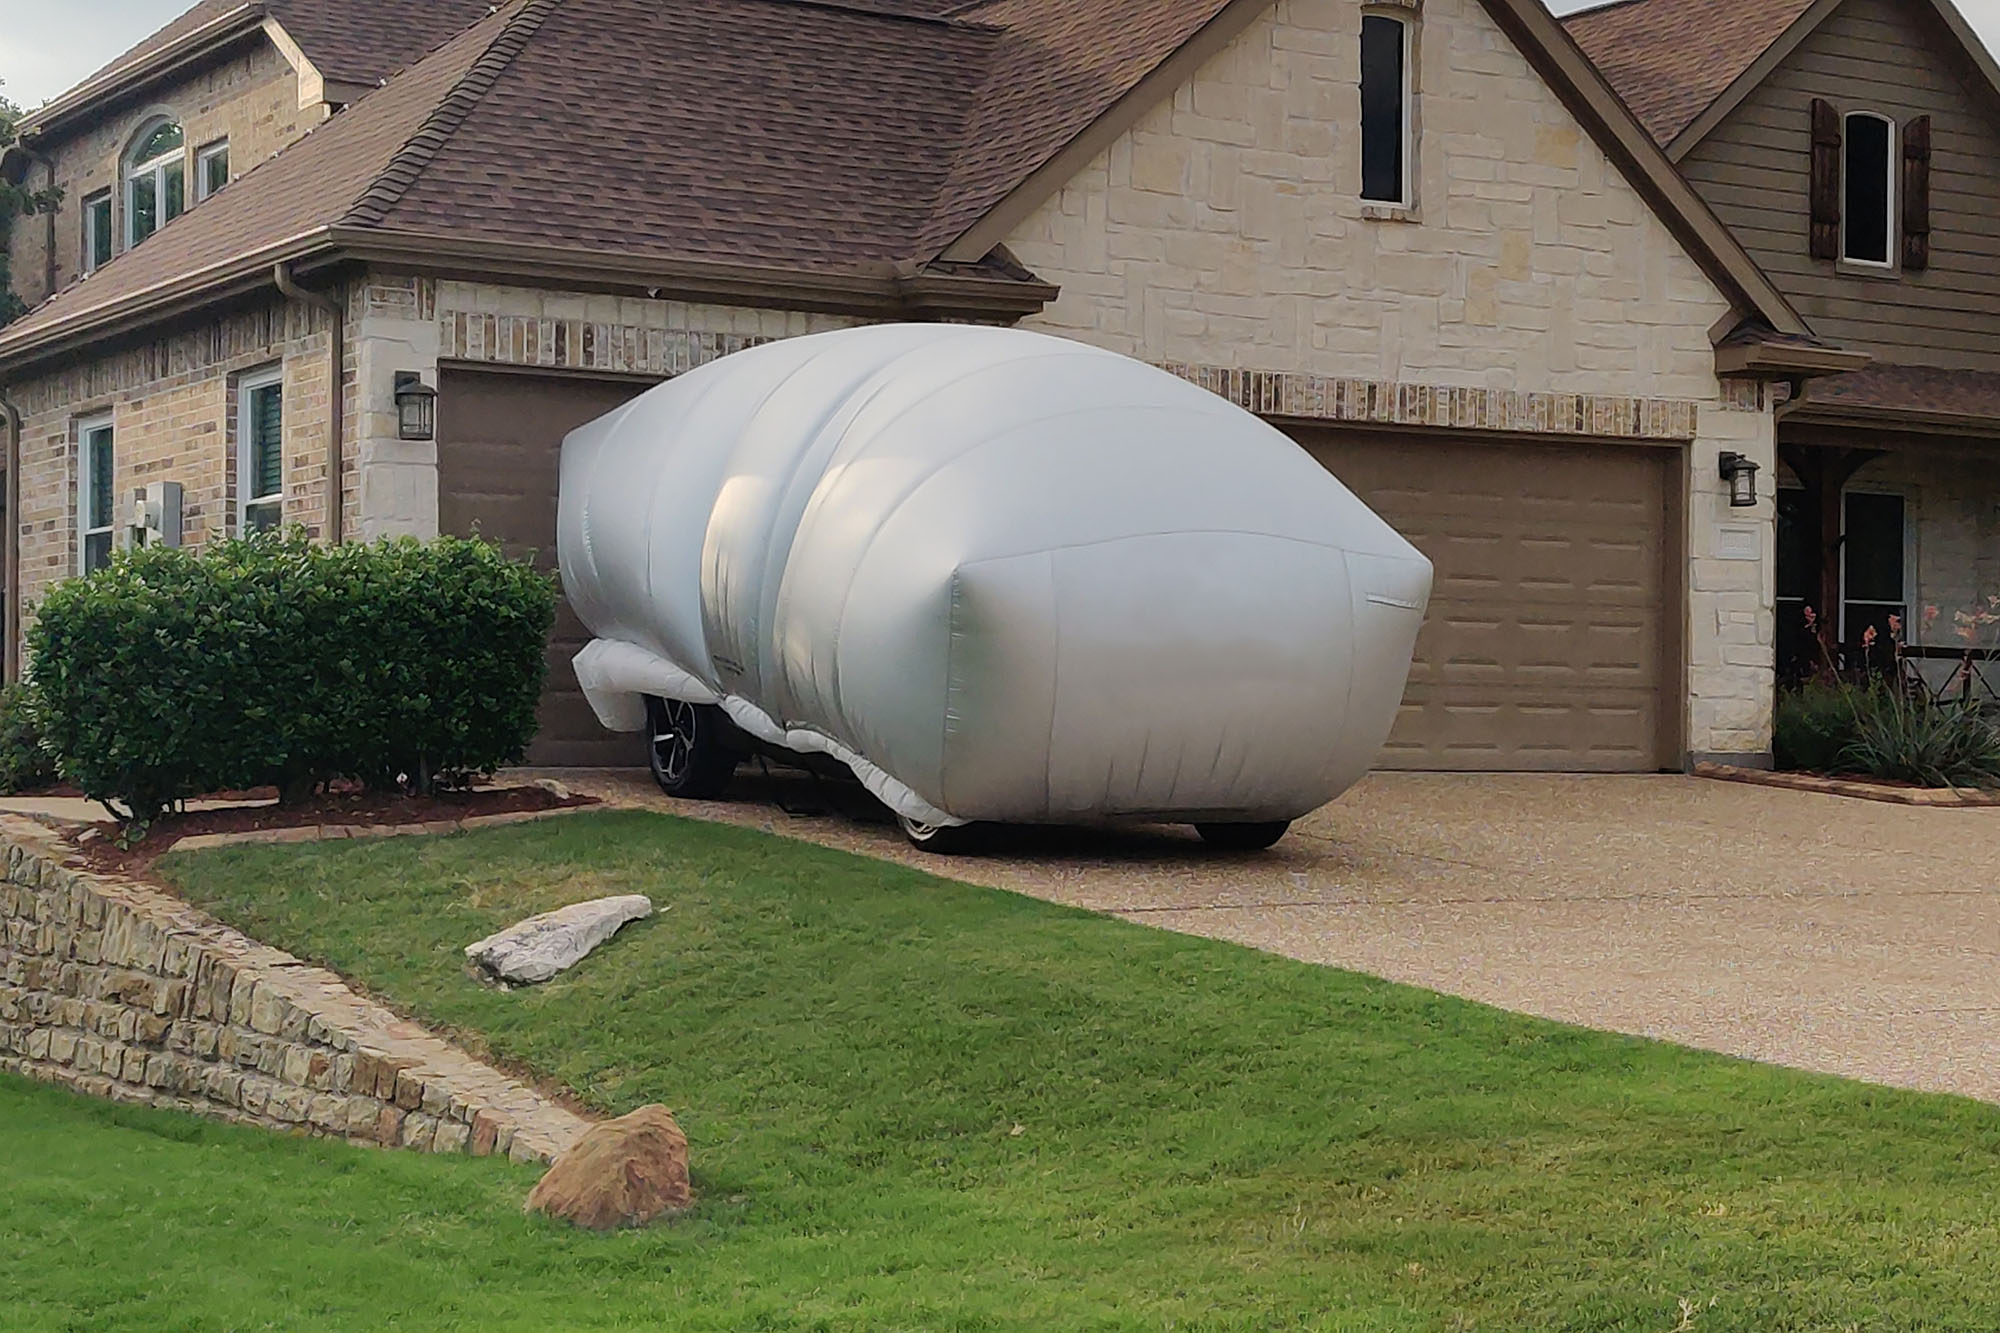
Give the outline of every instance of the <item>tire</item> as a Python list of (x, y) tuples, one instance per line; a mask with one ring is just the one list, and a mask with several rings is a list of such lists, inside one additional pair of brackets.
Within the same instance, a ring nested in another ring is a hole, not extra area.
[(648, 765), (657, 784), (666, 795), (682, 799), (711, 800), (723, 794), (742, 757), (724, 744), (724, 715), (715, 707), (647, 697)]
[(980, 831), (977, 825), (934, 825), (921, 823), (899, 813), (896, 819), (908, 842), (917, 849), (944, 856), (966, 855), (979, 849)]
[(1248, 852), (1268, 849), (1284, 837), (1290, 827), (1290, 821), (1253, 823), (1202, 823), (1195, 826), (1204, 843), (1217, 850)]

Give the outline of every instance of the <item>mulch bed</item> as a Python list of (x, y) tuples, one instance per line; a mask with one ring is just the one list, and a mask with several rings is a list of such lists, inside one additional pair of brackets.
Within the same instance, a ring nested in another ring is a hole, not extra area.
[[(319, 826), (415, 826), (491, 815), (558, 810), (601, 804), (598, 798), (573, 794), (564, 796), (542, 786), (516, 786), (443, 793), (426, 798), (361, 790), (336, 790), (292, 806), (260, 805), (203, 810), (156, 819), (142, 840), (121, 849), (115, 841), (120, 825), (109, 819), (83, 827), (67, 826), (68, 838), (94, 868), (129, 873), (145, 868), (183, 839), (197, 836)], [(225, 799), (275, 799), (275, 792), (218, 794)]]

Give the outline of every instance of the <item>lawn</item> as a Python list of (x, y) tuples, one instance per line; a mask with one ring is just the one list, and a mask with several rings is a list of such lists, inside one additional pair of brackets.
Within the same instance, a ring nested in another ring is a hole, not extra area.
[[(678, 1225), (605, 1238), (571, 1233), (519, 1213), (532, 1173), (491, 1161), (427, 1159), (271, 1138), (0, 1085), (0, 1317), (12, 1327), (271, 1327), (815, 1329), (1839, 1330), (1990, 1330), (2000, 1306), (2000, 1108), (1849, 1083), (1530, 1020), (1403, 987), (1101, 918), (736, 828), (609, 812), (449, 838), (233, 849), (171, 859), (163, 869), (192, 898), (254, 934), (352, 975), (393, 1003), (616, 1112), (655, 1100), (674, 1107), (692, 1141), (700, 1207)], [(523, 915), (603, 893), (648, 892), (662, 909), (555, 984), (510, 994), (467, 978), (461, 945)]]

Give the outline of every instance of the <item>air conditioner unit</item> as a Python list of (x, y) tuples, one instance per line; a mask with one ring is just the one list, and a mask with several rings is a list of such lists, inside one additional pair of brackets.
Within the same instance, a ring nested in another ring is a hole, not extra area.
[(183, 487), (179, 482), (153, 482), (133, 492), (133, 516), (129, 531), (129, 547), (136, 548), (150, 546), (180, 547), (183, 540)]

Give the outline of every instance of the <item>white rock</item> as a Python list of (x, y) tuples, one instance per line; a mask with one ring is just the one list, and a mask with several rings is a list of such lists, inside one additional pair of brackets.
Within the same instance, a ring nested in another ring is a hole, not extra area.
[(473, 961), (500, 978), (517, 983), (542, 983), (576, 964), (611, 937), (626, 923), (650, 916), (654, 907), (649, 899), (639, 894), (584, 902), (533, 917), (466, 947), (465, 953)]

